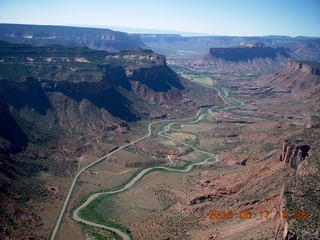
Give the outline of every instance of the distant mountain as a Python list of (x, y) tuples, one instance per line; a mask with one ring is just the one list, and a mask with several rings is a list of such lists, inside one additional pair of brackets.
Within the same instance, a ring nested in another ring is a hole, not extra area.
[[(169, 30), (159, 29), (145, 28), (131, 27), (111, 26), (84, 26), (85, 27), (104, 28), (111, 29), (124, 32), (135, 34), (164, 34), (162, 35), (169, 34), (173, 34), (185, 36), (208, 36), (208, 35), (212, 36), (212, 34), (208, 34), (192, 32), (181, 31)], [(83, 27), (82, 26), (78, 26), (81, 27)]]
[(256, 42), (260, 42), (269, 47), (276, 48), (280, 47), (285, 48), (292, 59), (301, 60), (305, 60), (320, 61), (320, 38), (304, 37), (296, 37), (296, 38), (284, 36), (246, 37), (216, 36), (206, 36), (184, 37), (174, 34), (140, 34), (142, 41), (150, 48), (160, 53), (165, 54), (170, 57), (186, 57), (194, 55), (203, 55), (208, 53), (210, 48), (230, 48), (238, 47), (241, 43)]
[(113, 31), (109, 29), (88, 28), (57, 26), (33, 25), (11, 24), (0, 24), (0, 40), (17, 43), (51, 44), (56, 44), (77, 47), (88, 47), (94, 49), (112, 51), (126, 50), (144, 46), (138, 35), (130, 35), (123, 32)]
[(203, 60), (203, 65), (209, 68), (218, 73), (227, 73), (246, 74), (250, 74), (255, 75), (264, 74), (281, 70), (287, 63), (290, 58), (289, 54), (285, 48), (257, 47), (231, 47), (229, 48), (210, 48), (209, 55), (202, 58)]
[(257, 76), (263, 74), (267, 74), (279, 71), (287, 66), (288, 61), (291, 59), (286, 49), (282, 48), (260, 47), (229, 47), (227, 48), (210, 48), (209, 53), (201, 57), (186, 57), (174, 58), (173, 62), (195, 70), (211, 72), (214, 74), (221, 75), (246, 76), (244, 77)]

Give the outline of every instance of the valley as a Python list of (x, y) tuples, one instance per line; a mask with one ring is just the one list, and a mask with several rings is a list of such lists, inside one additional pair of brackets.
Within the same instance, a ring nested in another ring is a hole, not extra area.
[[(104, 198), (108, 200), (113, 196), (130, 189), (138, 181), (143, 177), (150, 172), (159, 171), (169, 171), (186, 173), (192, 170), (193, 167), (211, 163), (213, 161), (217, 161), (219, 156), (206, 151), (197, 149), (193, 144), (191, 145), (185, 141), (175, 138), (166, 134), (168, 132), (172, 131), (171, 126), (178, 124), (196, 124), (200, 122), (204, 119), (210, 117), (210, 113), (212, 113), (212, 109), (203, 108), (199, 110), (193, 120), (185, 119), (178, 119), (168, 124), (161, 127), (161, 131), (153, 134), (169, 139), (192, 149), (191, 151), (201, 154), (199, 158), (188, 160), (182, 160), (183, 165), (172, 168), (170, 162), (167, 167), (159, 166), (161, 167), (146, 168), (133, 175), (129, 179), (119, 186), (124, 186), (118, 190), (114, 190), (107, 192), (102, 192), (96, 193), (87, 198), (84, 202), (73, 211), (72, 215), (75, 220), (84, 224), (113, 231), (118, 234), (124, 239), (131, 239), (131, 236), (121, 232), (122, 228), (119, 229), (99, 224), (101, 215), (93, 209), (102, 208), (95, 202), (105, 202)], [(79, 171), (72, 184), (64, 206), (65, 207), (67, 206), (76, 181), (81, 174), (89, 168), (97, 164), (106, 158), (110, 157), (116, 152), (124, 150), (130, 146), (135, 145), (139, 142), (145, 139), (148, 140), (152, 133), (152, 126), (156, 124), (160, 124), (171, 120), (160, 120), (148, 124), (148, 134), (145, 136), (125, 145), (120, 147), (97, 160)], [(236, 107), (238, 106), (233, 104), (234, 100), (230, 99), (225, 96), (221, 97), (225, 103), (226, 107), (223, 109), (227, 109), (231, 107)], [(62, 219), (65, 209), (63, 208), (51, 238), (54, 239)], [(104, 224), (110, 221), (106, 219), (100, 223)], [(104, 169), (99, 166), (99, 170), (101, 171)], [(220, 91), (218, 95), (222, 95)], [(243, 103), (239, 102), (241, 106)], [(160, 141), (157, 138), (156, 141)], [(143, 144), (148, 144), (147, 142)]]
[[(276, 233), (280, 222), (285, 220), (277, 213), (282, 210), (290, 212), (290, 222), (296, 224), (316, 224), (317, 214), (315, 213), (307, 219), (296, 221), (294, 215), (296, 211), (304, 209), (310, 213), (306, 206), (283, 206), (283, 192), (288, 178), (292, 178), (295, 174), (287, 164), (279, 161), (282, 145), (293, 135), (299, 136), (304, 130), (306, 109), (301, 105), (285, 109), (281, 108), (281, 115), (277, 114), (278, 104), (267, 97), (269, 106), (265, 105), (266, 100), (260, 101), (261, 96), (247, 94), (245, 87), (238, 87), (237, 92), (227, 91), (226, 87), (218, 87), (214, 84), (225, 104), (212, 109), (207, 109), (206, 115), (200, 115), (191, 122), (175, 122), (159, 127), (154, 128), (158, 130), (139, 143), (134, 142), (133, 147), (116, 150), (118, 152), (105, 159), (118, 164), (125, 158), (143, 159), (146, 154), (151, 158), (156, 158), (163, 147), (168, 155), (161, 155), (169, 160), (163, 163), (170, 168), (151, 167), (139, 171), (127, 179), (120, 189), (109, 192), (102, 192), (92, 195), (81, 205), (77, 207), (71, 215), (76, 220), (95, 227), (101, 227), (116, 231), (122, 231), (123, 239), (237, 239), (275, 238), (281, 239), (282, 235)], [(205, 162), (205, 158), (190, 156), (190, 151), (181, 150), (181, 144), (205, 154), (219, 154), (219, 160), (199, 165), (189, 172), (194, 160)], [(232, 218), (216, 217), (209, 219), (210, 211), (230, 211), (234, 214)], [(206, 85), (208, 73), (194, 73), (197, 77), (196, 81), (203, 78)], [(88, 234), (94, 236), (106, 234), (97, 229), (92, 232), (87, 230)], [(250, 218), (240, 218), (242, 211), (250, 211)], [(316, 169), (312, 182), (317, 179), (319, 173)], [(313, 127), (309, 130), (317, 135), (317, 127)], [(172, 173), (173, 169), (186, 173)], [(95, 166), (100, 172), (104, 166)], [(264, 88), (255, 90), (263, 94)], [(87, 180), (94, 181), (92, 177), (86, 177)], [(233, 99), (241, 97), (240, 101)], [(317, 120), (311, 120), (316, 125)], [(314, 163), (307, 162), (312, 167)], [(294, 231), (286, 234), (296, 234)], [(66, 238), (62, 234), (61, 239)], [(241, 101), (246, 101), (245, 105)]]
[[(42, 239), (50, 233), (68, 192), (69, 184), (80, 169), (98, 159), (116, 146), (122, 145), (138, 136), (144, 135), (144, 127), (147, 122), (153, 120), (188, 116), (203, 105), (216, 105), (221, 101), (214, 90), (206, 89), (183, 79), (166, 66), (166, 58), (149, 50), (136, 49), (115, 53), (93, 50), (86, 48), (72, 48), (61, 46), (39, 46), (1, 42), (0, 47), (1, 61), (0, 65), (1, 125), (1, 199), (2, 214), (6, 220), (1, 227), (5, 236), (17, 238), (25, 236)], [(120, 169), (133, 163), (128, 159), (120, 164), (114, 164), (111, 168)], [(193, 87), (205, 93), (195, 101), (193, 96), (197, 91), (190, 91)], [(25, 182), (35, 187), (29, 189), (25, 189)], [(128, 175), (124, 174), (118, 176), (120, 180)], [(119, 179), (115, 178), (115, 183), (119, 183)], [(21, 191), (22, 195), (16, 193)]]
[(319, 38), (270, 36), (262, 37), (225, 37), (221, 36), (189, 37), (167, 34), (129, 34), (104, 29), (10, 24), (0, 24), (0, 213), (3, 221), (0, 225), (0, 239), (38, 239), (64, 240), (75, 239), (203, 240), (236, 239), (318, 239), (320, 230), (319, 209), (319, 187), (320, 91)]

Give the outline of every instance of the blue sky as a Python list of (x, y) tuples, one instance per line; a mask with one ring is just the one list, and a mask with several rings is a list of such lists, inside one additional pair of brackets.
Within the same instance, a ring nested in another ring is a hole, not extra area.
[(280, 35), (299, 36), (315, 36), (320, 37), (320, 0), (156, 0), (43, 0), (0, 0), (0, 23), (16, 23), (62, 25), (103, 26), (132, 27), (142, 29), (142, 33), (146, 29), (154, 29), (220, 35), (243, 36)]

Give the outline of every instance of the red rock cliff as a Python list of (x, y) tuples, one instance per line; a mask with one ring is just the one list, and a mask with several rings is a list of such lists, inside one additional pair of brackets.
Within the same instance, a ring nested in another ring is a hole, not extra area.
[(308, 145), (297, 145), (286, 140), (283, 145), (282, 153), (279, 160), (285, 163), (289, 163), (292, 168), (297, 169), (298, 166), (300, 162), (304, 160), (307, 155), (308, 157), (308, 152), (310, 148)]

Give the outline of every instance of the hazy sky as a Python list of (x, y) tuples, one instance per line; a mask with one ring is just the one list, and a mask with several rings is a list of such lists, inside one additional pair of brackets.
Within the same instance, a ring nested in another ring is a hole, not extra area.
[(190, 32), (221, 35), (286, 35), (295, 36), (299, 35), (320, 37), (320, 0), (0, 0), (0, 23), (17, 23), (40, 24), (59, 25), (114, 26), (159, 29)]

